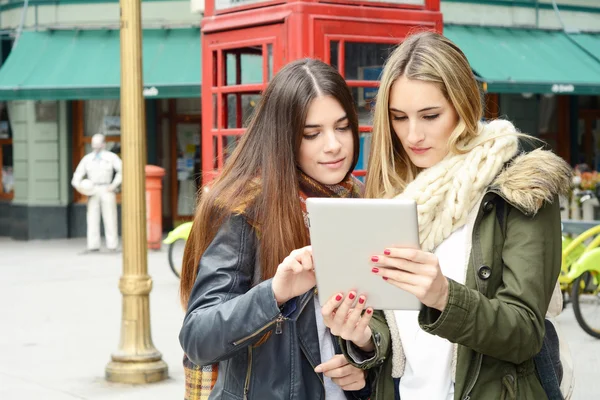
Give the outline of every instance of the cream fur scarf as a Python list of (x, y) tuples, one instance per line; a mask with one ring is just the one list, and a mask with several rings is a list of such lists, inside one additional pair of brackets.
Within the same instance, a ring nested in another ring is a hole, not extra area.
[[(465, 154), (450, 154), (436, 165), (421, 172), (398, 197), (414, 199), (417, 204), (420, 239), (422, 250), (431, 252), (455, 231), (465, 225), (469, 217), (480, 202), (487, 189), (506, 163), (518, 153), (518, 137), (514, 135), (517, 131), (510, 121), (496, 120), (486, 124), (480, 124), (478, 139), (493, 138), (485, 141)], [(404, 373), (405, 358), (397, 328), (394, 311), (385, 311), (386, 320), (390, 328), (392, 340), (393, 364), (392, 376), (399, 379)], [(456, 345), (454, 345), (454, 354), (452, 366), (452, 373), (454, 377), (456, 366)]]

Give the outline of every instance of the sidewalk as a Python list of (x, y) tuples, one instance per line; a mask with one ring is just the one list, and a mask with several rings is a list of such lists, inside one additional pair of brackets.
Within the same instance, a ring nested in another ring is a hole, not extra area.
[(118, 284), (122, 269), (122, 254), (80, 254), (85, 248), (85, 239), (21, 242), (0, 237), (0, 400), (33, 399), (56, 400), (85, 399), (125, 399), (130, 400), (183, 399), (184, 389), (183, 369), (181, 363), (183, 354), (178, 342), (178, 333), (184, 313), (178, 303), (178, 280), (169, 269), (166, 250), (148, 253), (148, 270), (153, 280), (153, 289), (150, 295), (151, 327), (153, 342), (169, 366), (169, 380), (155, 384), (138, 386), (108, 383), (104, 378), (104, 368), (109, 361), (111, 353), (117, 350), (120, 338), (121, 300)]
[[(122, 400), (182, 400), (184, 392), (184, 380), (181, 362), (183, 354), (178, 342), (178, 333), (184, 313), (178, 303), (178, 280), (169, 269), (166, 250), (148, 253), (149, 273), (153, 279), (153, 289), (150, 296), (152, 338), (156, 347), (162, 354), (169, 367), (169, 380), (157, 384), (138, 386), (108, 383), (104, 378), (104, 370), (112, 352), (117, 350), (120, 336), (121, 300), (118, 284), (122, 269), (122, 254), (80, 254), (85, 248), (85, 240), (80, 239), (51, 241), (17, 242), (0, 237), (0, 400), (23, 400), (42, 399), (46, 400), (99, 399)], [(570, 306), (559, 316), (563, 337), (570, 345), (576, 373), (576, 387), (573, 400), (584, 400), (597, 398), (600, 391), (600, 340), (588, 336), (577, 324)]]

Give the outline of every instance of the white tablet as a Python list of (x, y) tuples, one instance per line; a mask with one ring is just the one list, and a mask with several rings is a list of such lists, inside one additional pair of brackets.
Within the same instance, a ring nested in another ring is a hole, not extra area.
[(351, 290), (367, 295), (367, 306), (381, 310), (419, 310), (422, 304), (415, 296), (384, 281), (381, 276), (372, 273), (371, 257), (383, 253), (387, 247), (399, 247), (420, 248), (416, 204), (413, 200), (399, 199), (351, 199), (329, 198), (308, 198), (307, 205), (311, 241), (319, 299), (322, 306), (336, 293), (342, 292), (346, 294)]

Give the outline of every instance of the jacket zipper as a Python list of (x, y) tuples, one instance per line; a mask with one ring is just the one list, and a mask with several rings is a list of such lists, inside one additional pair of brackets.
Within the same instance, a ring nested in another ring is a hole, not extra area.
[(471, 400), (470, 393), (473, 389), (476, 383), (481, 370), (482, 360), (483, 355), (479, 352), (477, 355), (476, 365), (477, 365), (476, 369), (475, 374), (469, 385), (465, 396), (462, 400)]
[[(271, 321), (253, 333), (232, 343), (235, 346), (239, 345), (239, 344), (255, 337), (274, 324), (282, 324), (280, 323), (286, 319), (281, 313), (280, 313), (275, 320)], [(278, 326), (281, 328), (281, 325)]]
[(252, 366), (252, 346), (248, 346), (248, 365), (245, 382), (244, 387), (244, 400), (248, 400), (248, 396), (250, 381)]
[[(236, 346), (243, 342), (248, 340), (256, 336), (274, 324), (276, 325), (275, 334), (283, 334), (282, 326), (282, 322), (287, 319), (280, 313), (274, 321), (271, 321), (253, 333), (237, 341), (233, 342), (233, 345)], [(248, 400), (248, 394), (249, 390), (252, 366), (252, 346), (248, 346), (248, 365), (246, 377), (244, 387), (244, 400)], [(311, 296), (307, 296), (307, 298), (302, 305), (299, 313), (301, 313), (304, 309), (310, 300)], [(322, 384), (324, 391), (324, 383), (320, 376), (317, 374)], [(313, 371), (316, 366), (312, 365)], [(315, 293), (313, 290), (313, 295)]]

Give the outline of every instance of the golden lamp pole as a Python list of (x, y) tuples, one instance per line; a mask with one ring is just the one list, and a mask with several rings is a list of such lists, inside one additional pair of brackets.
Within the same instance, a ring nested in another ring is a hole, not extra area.
[(146, 138), (144, 101), (142, 91), (141, 0), (120, 0), (121, 16), (120, 41), (121, 49), (121, 107), (122, 129), (121, 143), (124, 179), (122, 201), (123, 274), (118, 285), (123, 297), (121, 335), (119, 347), (106, 367), (105, 372), (106, 380), (114, 382), (140, 384), (160, 381), (168, 378), (168, 368), (160, 353), (153, 345), (150, 329), (149, 294), (152, 288), (152, 280), (147, 273), (147, 247), (145, 186)]

